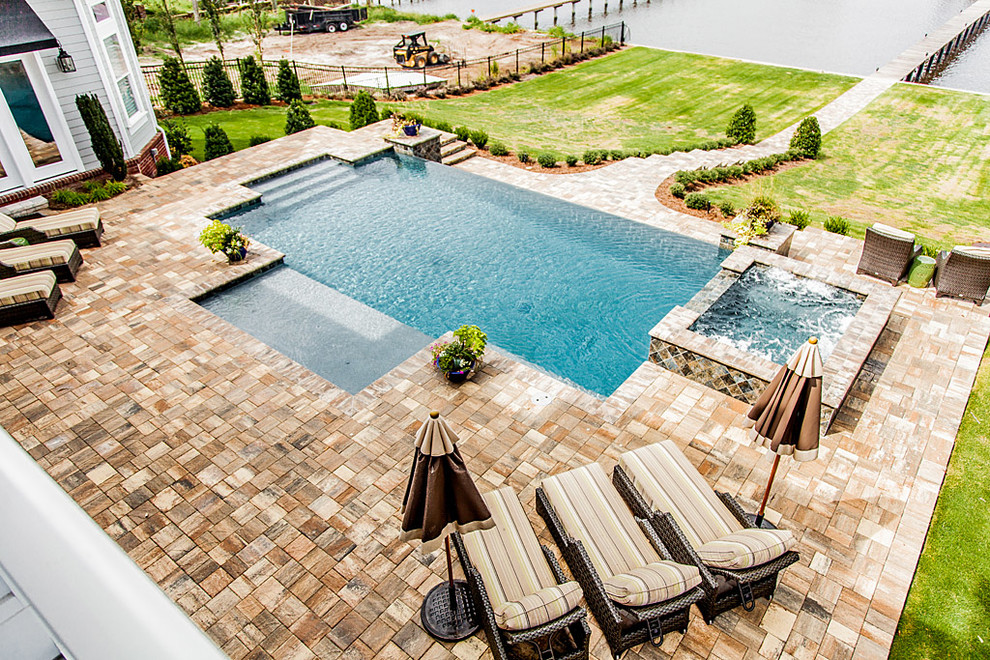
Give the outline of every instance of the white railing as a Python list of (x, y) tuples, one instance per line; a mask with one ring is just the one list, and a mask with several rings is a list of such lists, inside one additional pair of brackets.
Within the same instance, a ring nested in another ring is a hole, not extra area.
[(0, 561), (16, 592), (25, 597), (53, 634), (55, 641), (66, 657), (78, 660), (216, 660), (227, 659), (217, 646), (37, 464), (4, 429), (0, 428)]

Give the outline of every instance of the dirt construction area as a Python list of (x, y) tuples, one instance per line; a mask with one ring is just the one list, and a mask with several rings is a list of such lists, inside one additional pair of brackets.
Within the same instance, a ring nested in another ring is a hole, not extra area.
[[(473, 59), (506, 52), (552, 40), (541, 32), (526, 31), (515, 34), (486, 33), (476, 29), (465, 30), (460, 21), (447, 21), (422, 26), (410, 21), (391, 23), (374, 23), (362, 26), (356, 26), (345, 32), (304, 34), (290, 36), (273, 32), (263, 41), (264, 57), (268, 61), (284, 58), (311, 63), (350, 66), (395, 66), (391, 49), (400, 39), (402, 34), (423, 30), (431, 44), (441, 52), (449, 54), (452, 59)], [(183, 47), (183, 55), (186, 61), (202, 61), (219, 54), (214, 43), (202, 43)], [(225, 44), (224, 53), (228, 59), (242, 57), (252, 54), (254, 50), (253, 44), (245, 34), (238, 39)], [(161, 54), (141, 56), (142, 63), (150, 64), (161, 62)]]

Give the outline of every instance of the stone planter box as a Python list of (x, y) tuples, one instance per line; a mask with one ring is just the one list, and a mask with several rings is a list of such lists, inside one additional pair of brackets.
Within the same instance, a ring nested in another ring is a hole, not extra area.
[[(794, 234), (797, 229), (795, 226), (778, 221), (767, 234), (752, 241), (747, 245), (784, 256), (788, 256)], [(734, 249), (738, 234), (724, 227), (720, 235), (720, 247), (726, 249)]]
[(385, 141), (391, 144), (396, 153), (417, 157), (436, 162), (441, 162), (440, 131), (423, 126), (417, 136), (397, 135), (389, 133), (384, 136)]

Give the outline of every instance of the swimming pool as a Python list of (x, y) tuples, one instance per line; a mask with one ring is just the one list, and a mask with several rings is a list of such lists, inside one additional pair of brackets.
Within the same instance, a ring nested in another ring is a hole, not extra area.
[(727, 253), (709, 244), (426, 161), (388, 155), (357, 167), (324, 160), (251, 186), (263, 195), (261, 204), (224, 219), (259, 241), (285, 253), (288, 267), (434, 338), (465, 323), (480, 325), (494, 345), (590, 391), (608, 396), (648, 357), (649, 329), (673, 307), (686, 302), (714, 276)]

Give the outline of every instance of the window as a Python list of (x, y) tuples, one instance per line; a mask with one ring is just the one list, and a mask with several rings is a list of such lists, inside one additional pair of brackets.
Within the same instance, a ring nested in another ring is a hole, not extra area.
[(99, 23), (110, 18), (109, 10), (105, 2), (100, 2), (92, 6), (92, 12), (97, 23)]
[(138, 114), (140, 109), (134, 89), (134, 74), (131, 70), (120, 39), (118, 25), (105, 0), (99, 0), (89, 6), (96, 24), (96, 32), (102, 44), (111, 77), (116, 88), (123, 109), (129, 119), (133, 118)]

